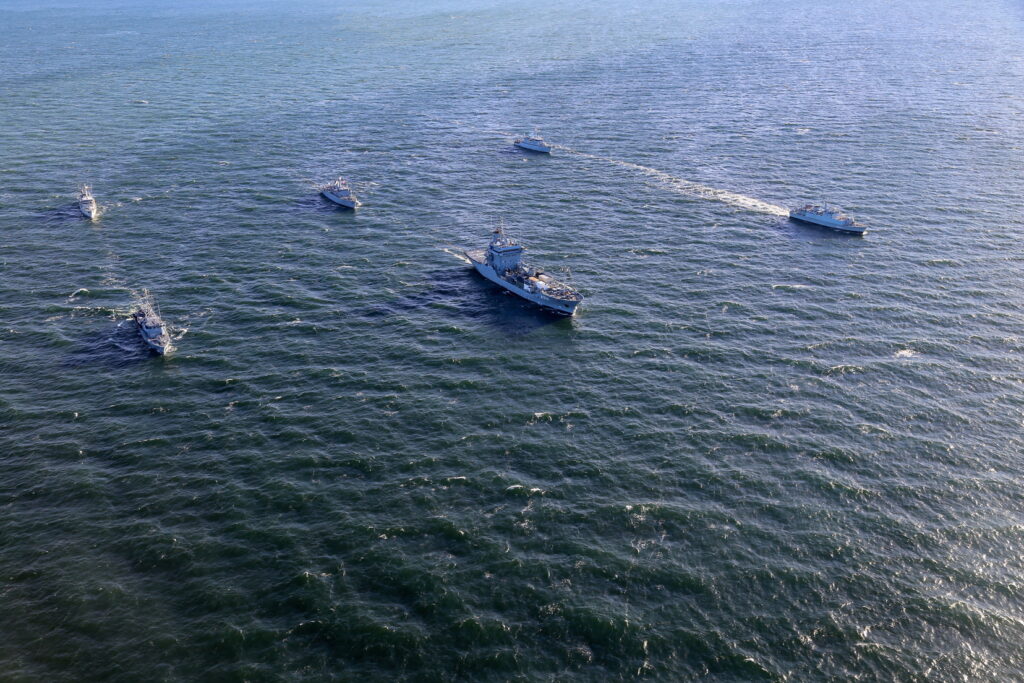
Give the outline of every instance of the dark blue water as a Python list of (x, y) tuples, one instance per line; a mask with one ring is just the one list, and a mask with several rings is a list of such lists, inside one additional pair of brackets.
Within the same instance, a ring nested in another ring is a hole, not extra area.
[[(2, 680), (718, 680), (1010, 680), (1022, 677), (1024, 377), (1021, 294), (1024, 175), (1024, 11), (1018, 2), (653, 1), (649, 3), (464, 1), (262, 4), (213, 2), (4, 3), (0, 13), (0, 672)], [(483, 245), (499, 217), (548, 271), (567, 271), (587, 298), (576, 319), (554, 319), (484, 283), (457, 254)], [(144, 288), (152, 291), (175, 334), (175, 354), (148, 357), (126, 318)], [(809, 201), (839, 203), (871, 229), (860, 239), (789, 223), (784, 209)], [(343, 213), (316, 196), (314, 185), (342, 174), (351, 178), (364, 207)], [(558, 147), (550, 158), (515, 151), (511, 138), (536, 126)], [(76, 214), (75, 185), (90, 181), (104, 214), (92, 224)]]

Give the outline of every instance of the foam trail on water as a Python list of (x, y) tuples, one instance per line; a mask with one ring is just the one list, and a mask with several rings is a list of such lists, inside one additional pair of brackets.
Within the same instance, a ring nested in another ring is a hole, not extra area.
[(636, 171), (657, 179), (666, 185), (682, 194), (709, 199), (747, 210), (781, 216), (788, 216), (788, 210), (784, 207), (765, 202), (752, 197), (704, 185), (675, 177), (663, 171), (630, 162), (599, 156), (577, 151), (560, 145), (553, 145), (558, 149), (568, 153), (613, 164)]
[(472, 262), (462, 254), (447, 248), (442, 247), (441, 250), (446, 253), (462, 261), (467, 264), (472, 264)]

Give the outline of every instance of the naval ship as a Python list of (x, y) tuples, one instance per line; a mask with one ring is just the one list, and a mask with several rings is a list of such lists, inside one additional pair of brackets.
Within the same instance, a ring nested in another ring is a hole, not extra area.
[(820, 206), (808, 204), (803, 207), (794, 209), (789, 212), (790, 218), (849, 233), (863, 234), (866, 230), (866, 226), (856, 222), (853, 218), (846, 216), (838, 207)]
[(535, 131), (532, 136), (523, 136), (514, 140), (514, 145), (523, 149), (538, 152), (550, 154), (552, 146), (544, 141), (542, 137)]
[(339, 205), (347, 208), (354, 209), (360, 205), (345, 178), (340, 177), (336, 180), (318, 187), (321, 194), (331, 201)]
[(170, 336), (166, 329), (165, 324), (160, 317), (152, 297), (148, 290), (144, 290), (137, 311), (132, 314), (140, 335), (148, 347), (157, 353), (162, 355), (171, 350), (171, 343)]
[(90, 185), (84, 184), (79, 186), (79, 195), (78, 200), (79, 208), (82, 214), (91, 220), (95, 219), (98, 213), (96, 201), (92, 195)]
[(570, 286), (560, 282), (538, 269), (532, 268), (523, 263), (521, 259), (524, 248), (504, 234), (503, 226), (499, 225), (494, 232), (489, 246), (485, 249), (468, 250), (464, 252), (477, 271), (487, 279), (515, 294), (546, 309), (565, 315), (572, 316), (583, 299), (582, 295)]

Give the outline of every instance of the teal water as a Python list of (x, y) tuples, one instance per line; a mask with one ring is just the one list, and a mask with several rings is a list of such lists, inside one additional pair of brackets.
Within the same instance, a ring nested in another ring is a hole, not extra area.
[[(1013, 680), (1022, 677), (1024, 376), (1021, 302), (1024, 12), (1018, 2), (656, 1), (648, 3), (451, 1), (334, 3), (17, 2), (0, 7), (0, 679), (20, 681), (253, 680)], [(540, 266), (569, 271), (587, 299), (575, 320), (553, 319), (485, 284), (457, 254), (482, 245), (501, 216)], [(176, 353), (148, 357), (126, 319), (141, 289), (151, 289), (174, 330)], [(783, 208), (812, 200), (839, 203), (871, 228), (861, 239), (789, 223)], [(337, 211), (315, 195), (314, 183), (347, 174), (365, 205), (356, 213)], [(559, 147), (549, 159), (513, 150), (511, 138), (536, 126)], [(104, 215), (92, 225), (76, 214), (75, 185), (91, 181)]]

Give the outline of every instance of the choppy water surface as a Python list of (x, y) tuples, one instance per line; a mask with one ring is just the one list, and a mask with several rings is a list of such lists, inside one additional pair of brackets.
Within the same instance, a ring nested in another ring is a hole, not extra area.
[[(739, 2), (435, 2), (306, 3), (300, 7), (230, 3), (6, 3), (0, 47), (0, 550), (0, 678), (15, 680), (395, 680), (837, 679), (1009, 680), (1022, 675), (1022, 316), (1021, 312), (1024, 11), (1015, 2)], [(483, 245), (499, 216), (549, 271), (567, 270), (588, 298), (576, 320), (553, 319), (500, 293), (470, 271), (458, 251)], [(176, 354), (149, 358), (125, 318), (141, 289), (152, 290), (174, 329)], [(801, 227), (783, 217), (786, 206), (825, 199), (842, 205), (872, 228), (862, 239)], [(313, 183), (347, 174), (366, 206), (347, 214), (317, 198)], [(511, 135), (537, 127), (559, 146), (550, 158), (513, 150)], [(91, 181), (104, 215), (91, 225), (75, 214), (75, 183)]]

